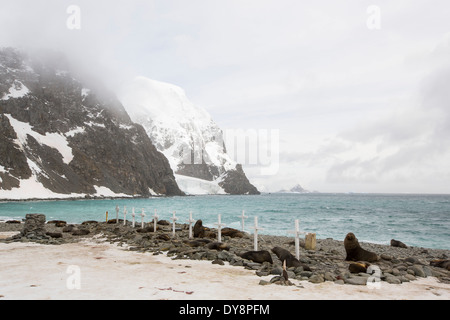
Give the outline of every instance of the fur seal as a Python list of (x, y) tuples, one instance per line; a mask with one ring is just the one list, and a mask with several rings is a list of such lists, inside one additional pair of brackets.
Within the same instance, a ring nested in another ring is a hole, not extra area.
[(430, 261), (430, 265), (436, 267), (438, 267), (446, 269), (449, 271), (450, 271), (450, 260), (432, 260), (434, 261)]
[(203, 246), (211, 242), (210, 240), (206, 239), (201, 239), (197, 240), (185, 240), (182, 242), (188, 246), (192, 247), (196, 247)]
[(216, 236), (214, 232), (211, 232), (209, 228), (203, 226), (202, 221), (203, 220), (197, 220), (193, 228), (193, 233), (195, 238), (204, 238), (206, 237), (211, 238), (215, 238)]
[(379, 256), (374, 253), (366, 250), (361, 247), (356, 236), (352, 233), (348, 233), (344, 241), (344, 246), (346, 251), (347, 257), (346, 255), (345, 261), (362, 261), (373, 262), (379, 260)]
[(211, 242), (213, 243), (209, 243), (206, 245), (208, 249), (214, 250), (218, 250), (220, 251), (225, 250), (229, 251), (230, 250), (230, 246), (224, 243), (220, 242)]
[(407, 245), (406, 246), (403, 242), (393, 239), (390, 241), (390, 245), (393, 247), (408, 248)]
[(303, 267), (305, 271), (311, 271), (309, 267), (307, 265), (300, 263), (300, 261), (296, 258), (287, 250), (280, 247), (273, 247), (272, 252), (276, 254), (278, 258), (282, 261), (286, 261), (286, 265), (288, 268), (293, 267), (299, 267), (299, 266)]
[(265, 250), (260, 250), (262, 251), (248, 251), (241, 254), (239, 254), (239, 256), (245, 259), (250, 260), (254, 262), (260, 263), (267, 262), (273, 264), (273, 261), (271, 256), (269, 252)]
[(366, 273), (369, 265), (368, 263), (361, 262), (358, 262), (354, 263), (350, 263), (349, 268), (350, 273), (359, 273), (361, 272)]
[(87, 220), (89, 221), (85, 221), (80, 224), (82, 225), (97, 224), (98, 224), (98, 221), (92, 220)]
[(222, 235), (224, 236), (228, 236), (232, 238), (243, 238), (244, 236), (243, 232), (239, 231), (239, 230), (227, 227), (221, 230)]

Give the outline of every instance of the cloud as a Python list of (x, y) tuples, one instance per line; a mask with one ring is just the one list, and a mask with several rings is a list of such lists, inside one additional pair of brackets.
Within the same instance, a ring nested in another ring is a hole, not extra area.
[[(252, 0), (245, 1), (231, 0), (166, 0), (94, 1), (80, 0), (14, 1), (0, 0), (0, 44), (24, 47), (44, 47), (65, 52), (80, 73), (93, 73), (113, 89), (119, 88), (128, 79), (140, 75), (181, 86), (193, 102), (208, 110), (223, 129), (280, 129), (280, 170), (278, 176), (262, 177), (258, 168), (248, 169), (250, 179), (276, 190), (300, 183), (307, 188), (329, 191), (345, 191), (354, 187), (360, 190), (440, 190), (450, 192), (444, 182), (448, 175), (448, 140), (450, 132), (449, 95), (446, 85), (449, 79), (449, 39), (448, 0), (436, 0), (431, 7), (428, 1), (372, 1), (349, 0), (342, 1)], [(381, 7), (381, 29), (376, 31), (367, 29), (367, 7), (373, 3)], [(81, 8), (81, 30), (70, 30), (66, 27), (67, 7), (74, 4)]]

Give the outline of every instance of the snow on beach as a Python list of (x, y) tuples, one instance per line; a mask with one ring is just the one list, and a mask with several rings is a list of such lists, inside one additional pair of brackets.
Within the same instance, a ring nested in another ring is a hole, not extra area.
[(127, 251), (117, 246), (94, 239), (88, 241), (53, 246), (30, 243), (0, 243), (0, 300), (17, 299), (97, 299), (196, 300), (217, 300), (222, 299), (245, 300), (253, 299), (260, 300), (355, 299), (431, 299), (450, 300), (450, 285), (438, 282), (435, 278), (429, 277), (398, 285), (383, 283), (378, 290), (367, 286), (340, 285), (329, 282), (314, 284), (305, 281), (291, 280), (296, 286), (259, 285), (259, 280), (270, 280), (271, 276), (259, 277), (252, 271), (239, 267), (214, 265), (209, 261), (174, 260), (164, 255), (156, 255)]

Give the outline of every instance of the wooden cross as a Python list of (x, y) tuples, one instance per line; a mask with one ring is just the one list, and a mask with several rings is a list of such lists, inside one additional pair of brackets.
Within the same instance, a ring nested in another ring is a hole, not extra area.
[(193, 220), (192, 216), (192, 212), (190, 212), (189, 216), (189, 220), (186, 221), (189, 223), (189, 239), (192, 239), (193, 238), (192, 233), (192, 223), (196, 221), (194, 220)]
[(153, 217), (154, 219), (154, 232), (156, 232), (157, 227), (157, 223), (159, 216), (157, 215), (157, 211), (155, 208), (155, 213)]
[(245, 216), (245, 210), (242, 211), (241, 220), (241, 225), (243, 233), (245, 231), (244, 228), (244, 221), (247, 217), (248, 219), (248, 216)]
[(222, 224), (221, 221), (221, 216), (219, 213), (218, 218), (218, 223), (216, 223), (214, 224), (218, 226), (218, 242), (221, 242), (221, 230), (222, 226), (225, 226), (225, 224)]
[(300, 234), (306, 234), (306, 232), (301, 232), (299, 228), (299, 221), (297, 218), (295, 221), (295, 230), (291, 231), (288, 231), (289, 233), (294, 234), (295, 238), (295, 244), (296, 258), (299, 259), (300, 255), (300, 247), (299, 238)]
[(132, 215), (131, 213), (132, 217), (132, 226), (134, 229), (135, 225), (135, 209), (133, 206), (132, 211)]
[(142, 208), (141, 217), (141, 227), (143, 230), (144, 226), (144, 216), (145, 218), (144, 208)]
[(171, 219), (173, 223), (173, 237), (175, 237), (175, 231), (176, 227), (175, 222), (179, 219), (176, 216), (176, 211), (173, 211), (173, 217)]
[(254, 233), (254, 251), (258, 251), (258, 231), (260, 230), (264, 230), (264, 229), (259, 227), (258, 224), (258, 217), (255, 216), (255, 224), (253, 228), (255, 230)]

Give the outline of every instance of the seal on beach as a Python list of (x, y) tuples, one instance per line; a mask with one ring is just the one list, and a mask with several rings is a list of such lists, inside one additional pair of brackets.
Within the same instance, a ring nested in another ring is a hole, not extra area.
[(271, 256), (269, 252), (265, 250), (260, 250), (262, 251), (248, 251), (237, 255), (245, 259), (250, 260), (254, 262), (260, 263), (267, 262), (273, 264), (273, 261)]
[(349, 272), (352, 273), (361, 273), (359, 272), (366, 273), (367, 271), (367, 269), (369, 265), (368, 263), (361, 262), (357, 262), (355, 263), (350, 263), (349, 268)]
[(232, 238), (242, 238), (244, 237), (244, 233), (243, 232), (236, 229), (227, 227), (222, 229), (221, 232), (223, 236), (228, 236)]
[(438, 267), (446, 269), (449, 271), (450, 271), (450, 260), (444, 260), (440, 259), (442, 260), (436, 260), (430, 261), (430, 265), (436, 267)]
[(192, 247), (196, 247), (203, 246), (211, 242), (210, 240), (206, 239), (200, 239), (196, 240), (185, 240), (182, 242), (188, 246)]
[(393, 247), (408, 248), (407, 245), (406, 246), (403, 242), (393, 239), (390, 241), (390, 245)]
[(300, 261), (296, 258), (287, 250), (283, 248), (279, 247), (274, 247), (272, 250), (282, 262), (285, 261), (288, 268), (293, 267), (299, 267), (299, 266), (303, 267), (305, 271), (311, 271), (309, 267), (307, 265), (300, 263)]
[(206, 238), (204, 237), (211, 238), (215, 238), (216, 236), (216, 234), (215, 233), (210, 231), (210, 229), (204, 226), (203, 225), (202, 220), (197, 220), (193, 228), (193, 234), (195, 238)]
[(362, 261), (373, 262), (379, 260), (378, 255), (372, 252), (366, 250), (361, 247), (356, 236), (352, 233), (348, 233), (344, 241), (344, 246), (346, 251), (347, 257), (346, 255), (345, 261)]
[(218, 250), (220, 251), (225, 250), (229, 251), (230, 250), (230, 246), (224, 243), (220, 242), (211, 242), (213, 243), (209, 243), (206, 245), (208, 249), (214, 250)]

